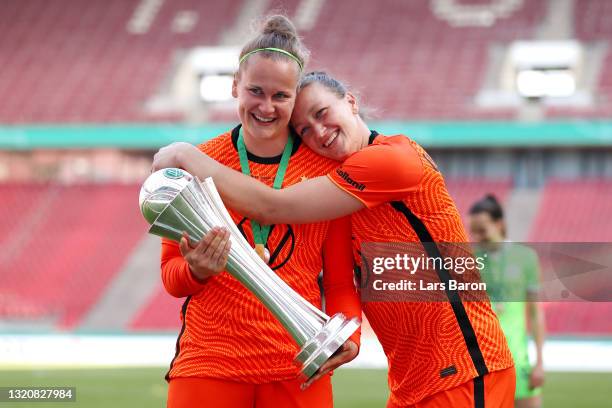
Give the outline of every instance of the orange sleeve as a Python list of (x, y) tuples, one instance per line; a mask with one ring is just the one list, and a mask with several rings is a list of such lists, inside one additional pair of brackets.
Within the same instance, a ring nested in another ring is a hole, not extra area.
[[(358, 317), (361, 321), (361, 302), (353, 279), (353, 260), (351, 236), (351, 225), (349, 216), (331, 221), (327, 235), (323, 245), (323, 288), (325, 296), (326, 313), (331, 316), (340, 312), (349, 318)], [(360, 346), (361, 327), (349, 338)]]
[(371, 208), (383, 203), (401, 199), (418, 187), (423, 175), (423, 167), (420, 156), (407, 137), (401, 136), (388, 137), (381, 143), (371, 145), (353, 154), (339, 167), (332, 172), (328, 174), (328, 178), (340, 188), (360, 200), (366, 207)]
[(184, 297), (192, 295), (200, 291), (206, 284), (197, 281), (191, 272), (188, 264), (181, 254), (177, 243), (166, 238), (162, 239), (161, 264), (161, 273), (163, 285), (168, 293), (175, 297)]

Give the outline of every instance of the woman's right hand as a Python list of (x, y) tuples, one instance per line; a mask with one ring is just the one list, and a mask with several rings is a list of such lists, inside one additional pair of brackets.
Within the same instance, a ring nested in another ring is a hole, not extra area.
[(214, 276), (222, 272), (226, 266), (231, 246), (230, 234), (227, 229), (219, 227), (214, 227), (211, 231), (204, 236), (195, 246), (191, 246), (188, 235), (184, 232), (179, 244), (180, 251), (184, 258), (188, 263), (192, 274), (198, 281), (202, 282), (209, 277)]
[(161, 169), (174, 167), (183, 169), (194, 176), (198, 176), (202, 180), (208, 177), (215, 177), (220, 169), (225, 167), (203, 152), (197, 147), (185, 142), (175, 142), (160, 149), (154, 156), (151, 168), (151, 173)]
[(185, 142), (175, 142), (163, 147), (154, 155), (151, 167), (151, 173), (161, 169), (174, 167), (183, 168), (183, 161), (185, 160), (183, 156), (196, 153), (201, 154), (201, 153), (197, 147)]
[(356, 358), (359, 352), (359, 348), (356, 343), (349, 339), (325, 362), (313, 376), (304, 383), (301, 386), (302, 391), (309, 387), (311, 384), (332, 371)]

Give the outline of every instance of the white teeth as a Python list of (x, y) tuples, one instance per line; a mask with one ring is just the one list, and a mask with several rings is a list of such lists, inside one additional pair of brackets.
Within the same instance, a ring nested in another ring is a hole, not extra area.
[(329, 146), (335, 139), (338, 135), (338, 132), (335, 133), (330, 137), (326, 143), (324, 143), (324, 147), (329, 147)]
[(275, 119), (273, 118), (266, 118), (260, 117), (254, 114), (252, 115), (258, 120), (262, 122), (267, 123), (271, 122)]

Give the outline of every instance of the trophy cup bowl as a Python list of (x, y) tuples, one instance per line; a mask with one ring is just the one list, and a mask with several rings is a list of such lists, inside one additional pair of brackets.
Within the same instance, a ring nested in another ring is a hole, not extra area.
[(342, 345), (359, 328), (360, 322), (358, 318), (347, 319), (341, 312), (330, 317), (303, 298), (284, 282), (257, 254), (239, 231), (224, 205), (212, 179), (207, 177), (203, 182), (181, 169), (167, 168), (155, 172), (148, 177), (141, 189), (139, 199), (141, 213), (150, 225), (149, 233), (179, 242), (184, 231), (192, 241), (197, 242), (215, 226), (222, 226), (230, 231), (231, 248), (226, 267), (226, 271), (239, 281), (257, 297), (276, 318), (292, 337), (300, 349), (295, 358), (295, 362), (301, 369), (301, 374), (306, 378), (312, 377), (318, 370)]

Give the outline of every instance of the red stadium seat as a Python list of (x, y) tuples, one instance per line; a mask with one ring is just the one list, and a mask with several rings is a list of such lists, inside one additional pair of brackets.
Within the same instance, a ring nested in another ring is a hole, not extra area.
[[(148, 32), (141, 34), (131, 34), (125, 28), (139, 2), (120, 0), (96, 1), (62, 0), (50, 2), (34, 0), (16, 2), (3, 2), (0, 6), (0, 25), (3, 39), (0, 43), (0, 54), (3, 60), (0, 78), (0, 93), (11, 96), (0, 99), (0, 123), (129, 122), (156, 120), (156, 115), (145, 112), (143, 106), (159, 87), (171, 66), (174, 52), (199, 45), (213, 45), (218, 43), (226, 23), (234, 21), (242, 1), (203, 2), (196, 0), (164, 1)], [(186, 33), (171, 32), (171, 23), (177, 12), (185, 10), (198, 12), (198, 19), (193, 30)]]
[[(135, 204), (139, 186), (127, 185), (44, 186), (34, 185), (18, 186), (0, 185), (0, 194), (7, 203), (7, 211), (2, 211), (0, 244), (4, 249), (0, 266), (0, 275), (3, 279), (2, 289), (3, 299), (17, 299), (23, 305), (26, 301), (36, 305), (37, 314), (53, 316), (59, 327), (73, 328), (98, 300), (104, 289), (119, 271), (146, 230), (146, 225)], [(0, 312), (8, 310), (0, 306)], [(0, 318), (13, 318), (5, 315)]]

